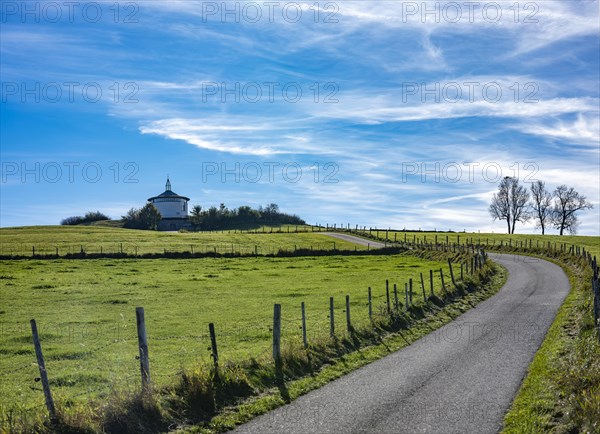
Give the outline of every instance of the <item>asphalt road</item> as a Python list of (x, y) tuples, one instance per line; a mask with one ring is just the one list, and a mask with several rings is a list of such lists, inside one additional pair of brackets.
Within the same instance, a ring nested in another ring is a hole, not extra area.
[(328, 232), (324, 232), (323, 235), (325, 235), (347, 241), (351, 243), (367, 246), (369, 246), (372, 248), (381, 248), (386, 247), (384, 243), (379, 242), (358, 237), (342, 233)]
[(290, 403), (239, 427), (235, 432), (268, 434), (347, 433), (497, 433), (502, 427), (503, 416), (509, 408), (531, 361), (569, 290), (569, 281), (559, 266), (539, 259), (512, 255), (489, 254), (490, 258), (508, 269), (509, 275), (507, 282), (500, 292), (436, 331), (407, 347), (307, 394)]

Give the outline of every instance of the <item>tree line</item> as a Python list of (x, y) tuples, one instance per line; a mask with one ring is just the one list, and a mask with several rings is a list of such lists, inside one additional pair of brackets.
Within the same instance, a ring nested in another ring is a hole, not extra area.
[[(304, 225), (305, 221), (298, 216), (281, 212), (278, 205), (274, 203), (254, 209), (249, 206), (241, 206), (237, 208), (229, 209), (222, 202), (219, 207), (212, 206), (205, 210), (199, 205), (192, 206), (189, 218), (194, 230), (216, 230), (243, 227), (248, 228), (264, 225), (280, 225), (284, 224), (299, 225)], [(152, 203), (148, 203), (141, 208), (131, 208), (120, 220), (124, 228), (134, 229), (157, 230), (162, 218), (157, 208)], [(75, 216), (66, 218), (61, 221), (61, 225), (76, 225), (89, 223), (102, 220), (111, 220), (107, 215), (97, 211), (89, 212), (83, 216)]]
[(82, 216), (74, 216), (68, 217), (60, 221), (60, 225), (78, 225), (90, 223), (97, 221), (107, 220), (111, 219), (108, 216), (99, 211), (91, 211)]
[(283, 224), (300, 225), (304, 225), (305, 221), (296, 215), (292, 215), (281, 212), (277, 204), (271, 203), (264, 207), (260, 206), (258, 209), (254, 209), (249, 206), (242, 206), (232, 209), (228, 209), (222, 202), (219, 207), (212, 206), (205, 210), (199, 205), (194, 205), (191, 210), (189, 219), (196, 230), (215, 230), (232, 228), (237, 227), (255, 227), (263, 225), (279, 225)]
[(586, 197), (577, 192), (574, 188), (563, 185), (558, 186), (552, 191), (547, 188), (545, 182), (538, 180), (532, 183), (528, 188), (520, 183), (519, 179), (512, 177), (505, 177), (500, 183), (489, 207), (489, 211), (494, 220), (506, 220), (509, 235), (514, 233), (517, 222), (524, 223), (532, 219), (536, 221), (536, 227), (541, 228), (542, 234), (545, 234), (546, 229), (552, 225), (558, 230), (561, 236), (566, 230), (571, 234), (575, 234), (579, 225), (578, 212), (593, 207)]

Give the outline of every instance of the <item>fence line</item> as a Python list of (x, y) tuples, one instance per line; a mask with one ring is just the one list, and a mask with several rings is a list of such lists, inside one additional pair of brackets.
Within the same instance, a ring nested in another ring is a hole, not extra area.
[[(152, 342), (170, 339), (211, 339), (210, 353), (216, 370), (219, 361), (217, 347), (218, 338), (235, 337), (240, 335), (235, 333), (222, 333), (211, 323), (207, 334), (180, 336), (154, 337), (146, 332), (143, 308), (136, 309), (141, 380), (142, 390), (149, 390), (151, 380), (149, 358), (153, 350)], [(282, 337), (286, 337), (286, 331), (289, 327), (301, 329), (303, 342), (305, 349), (310, 346), (309, 332), (309, 328), (317, 315), (310, 313), (310, 307), (301, 302), (296, 311), (282, 313), (280, 304), (275, 306), (272, 331), (273, 337), (272, 357), (278, 374), (281, 370)], [(598, 330), (598, 336), (600, 340), (600, 287), (599, 270), (596, 257), (579, 246), (563, 244), (554, 245), (550, 243), (533, 248), (532, 243), (514, 243), (509, 240), (508, 246), (501, 243), (493, 250), (520, 249), (527, 253), (533, 253), (531, 249), (538, 250), (534, 252), (550, 255), (564, 253), (585, 259), (593, 271), (592, 283), (594, 323)], [(480, 272), (487, 259), (487, 255), (481, 246), (473, 244), (436, 244), (414, 239), (406, 243), (411, 249), (434, 250), (463, 253), (469, 255), (464, 262), (460, 261), (461, 269), (460, 279), (453, 273), (452, 261), (448, 262), (449, 271), (456, 290), (459, 281), (464, 281), (463, 264), (467, 277)], [(413, 287), (411, 278), (405, 284), (405, 298), (404, 307), (397, 297), (396, 287), (394, 291), (394, 309), (391, 309), (389, 280), (386, 281), (385, 293), (373, 294), (371, 287), (359, 303), (363, 304), (366, 298), (368, 306), (368, 322), (373, 323), (373, 317), (378, 314), (384, 319), (410, 314), (413, 305)], [(46, 406), (51, 418), (55, 417), (48, 377), (44, 382), (43, 376), (52, 377), (52, 370), (48, 371), (43, 360), (37, 328), (32, 319), (32, 333), (37, 356), (37, 363), (44, 386), (44, 393), (46, 397)], [(324, 322), (329, 319), (329, 338), (338, 339), (335, 326), (336, 308), (334, 297), (330, 297), (329, 314), (327, 318), (319, 316), (318, 320)], [(351, 334), (355, 328), (350, 314), (351, 302), (350, 297), (346, 296), (345, 311), (346, 315), (346, 334)], [(7, 376), (36, 366), (28, 363), (2, 375)], [(423, 303), (428, 303), (434, 293), (427, 299), (423, 277), (421, 273), (421, 287), (424, 297)], [(444, 272), (440, 268), (441, 295), (447, 291), (444, 281)], [(120, 341), (114, 340), (90, 351), (92, 354)], [(381, 300), (378, 311), (373, 312), (373, 300)], [(434, 270), (430, 270), (430, 281), (432, 290), (434, 285)], [(269, 327), (262, 324), (256, 330), (267, 331)], [(263, 357), (271, 349), (267, 348), (256, 357)], [(179, 374), (159, 374), (158, 376), (175, 376)]]
[[(287, 340), (299, 338), (294, 330), (301, 330), (303, 347), (309, 349), (311, 339), (324, 338), (325, 324), (329, 321), (329, 338), (335, 339), (352, 334), (356, 328), (355, 322), (358, 315), (363, 313), (359, 310), (351, 316), (352, 303), (360, 305), (369, 304), (368, 323), (373, 324), (374, 319), (388, 320), (401, 314), (397, 291), (397, 283), (393, 283), (394, 291), (394, 308), (392, 309), (390, 298), (390, 282), (388, 278), (385, 282), (385, 293), (381, 290), (374, 294), (371, 289), (358, 301), (352, 299), (346, 294), (345, 306), (336, 306), (334, 297), (330, 297), (329, 314), (311, 312), (311, 307), (302, 302), (298, 306), (297, 310), (282, 313), (281, 306), (275, 307), (273, 326), (270, 330), (267, 324), (246, 325), (241, 331), (251, 336), (269, 331), (273, 334), (272, 357), (277, 373), (281, 373), (282, 348), (284, 344), (283, 337)], [(180, 339), (198, 341), (198, 345), (205, 345), (205, 340), (210, 340), (209, 354), (213, 361), (213, 369), (217, 372), (219, 364), (218, 339), (240, 338), (240, 332), (225, 329), (222, 333), (214, 323), (209, 323), (207, 333), (184, 335), (152, 336), (152, 329), (147, 333), (145, 315), (142, 307), (136, 308), (137, 342), (139, 349), (139, 365), (142, 390), (149, 391), (153, 377), (175, 377), (180, 374), (152, 373), (149, 361), (154, 350), (153, 343), (173, 339)], [(84, 352), (89, 355), (96, 353), (118, 343), (127, 343), (134, 346), (135, 331), (131, 330), (131, 336), (116, 339), (111, 335), (110, 341)], [(44, 389), (46, 396), (46, 405), (51, 417), (55, 416), (50, 387), (51, 382), (46, 379)], [(339, 330), (335, 325), (335, 310), (341, 310), (345, 313), (346, 327)], [(43, 360), (39, 356), (37, 364), (41, 376), (47, 375), (52, 378), (52, 361), (48, 372)], [(2, 374), (8, 376), (20, 371), (37, 366), (33, 362)], [(266, 357), (270, 349), (268, 348), (259, 352), (254, 358)], [(408, 314), (413, 306), (412, 296), (404, 307)], [(373, 310), (373, 303), (378, 303), (378, 309)], [(37, 328), (33, 339), (36, 343)], [(426, 296), (422, 303), (428, 303)], [(133, 374), (124, 375), (130, 379)], [(445, 293), (442, 285), (441, 294)], [(85, 392), (77, 395), (84, 396)], [(479, 256), (484, 252), (478, 252)], [(412, 277), (410, 280), (412, 289)]]

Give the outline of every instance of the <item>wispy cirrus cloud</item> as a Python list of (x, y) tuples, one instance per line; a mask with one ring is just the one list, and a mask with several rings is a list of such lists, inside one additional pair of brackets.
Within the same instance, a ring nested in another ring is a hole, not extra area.
[(600, 147), (600, 118), (598, 112), (593, 113), (578, 113), (576, 120), (553, 120), (520, 125), (518, 128), (522, 131), (526, 133), (544, 137), (549, 139), (577, 145), (584, 145), (590, 147), (590, 150), (598, 152)]
[(369, 98), (367, 95), (348, 97), (344, 105), (328, 107), (324, 110), (318, 110), (321, 116), (339, 119), (349, 119), (370, 124), (386, 122), (394, 122), (474, 117), (530, 118), (544, 116), (553, 116), (562, 114), (594, 111), (600, 101), (596, 98), (554, 98), (531, 103), (508, 101), (499, 102), (477, 101), (438, 102), (417, 104), (400, 104), (397, 99), (385, 97), (379, 98)]
[(314, 141), (308, 127), (303, 119), (295, 120), (271, 118), (267, 120), (261, 117), (241, 116), (216, 116), (200, 119), (174, 118), (151, 121), (143, 123), (139, 129), (142, 134), (151, 134), (158, 135), (171, 140), (181, 140), (205, 150), (245, 155), (264, 156), (280, 154), (335, 154), (335, 146), (324, 147)]

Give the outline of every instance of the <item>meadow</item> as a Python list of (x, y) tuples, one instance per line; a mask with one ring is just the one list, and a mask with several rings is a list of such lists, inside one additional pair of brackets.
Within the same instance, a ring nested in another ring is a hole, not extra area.
[[(82, 249), (87, 253), (119, 253), (138, 254), (172, 252), (208, 252), (252, 254), (256, 252), (260, 255), (277, 253), (280, 249), (290, 251), (302, 248), (320, 250), (345, 249), (352, 250), (356, 249), (361, 250), (367, 248), (320, 234), (305, 226), (261, 227), (250, 232), (237, 230), (206, 232), (163, 232), (92, 226), (34, 226), (30, 227), (4, 228), (0, 229), (0, 255), (31, 255), (35, 246), (35, 254), (54, 254), (58, 251), (61, 256), (70, 253), (79, 253)], [(296, 229), (301, 232), (295, 233)]]
[(516, 242), (528, 245), (530, 240), (534, 248), (538, 242), (540, 246), (546, 246), (549, 241), (552, 246), (564, 243), (568, 246), (574, 245), (583, 247), (593, 255), (600, 257), (600, 236), (588, 236), (566, 235), (562, 236), (554, 235), (528, 234), (508, 234), (486, 233), (452, 232), (427, 232), (399, 231), (380, 229), (359, 231), (358, 235), (369, 235), (380, 240), (387, 240), (400, 242), (405, 240), (405, 236), (408, 242), (418, 241), (432, 243), (437, 239), (437, 243), (478, 244), (485, 246), (499, 246), (501, 241), (504, 245), (510, 244), (514, 246)]
[[(356, 328), (369, 327), (367, 288), (372, 287), (374, 316), (386, 317), (385, 281), (398, 284), (399, 300), (403, 303), (404, 283), (413, 278), (417, 306), (421, 302), (420, 273), (424, 274), (427, 293), (429, 270), (443, 269), (446, 286), (451, 281), (446, 260), (425, 260), (408, 252), (394, 255), (273, 257), (170, 259), (109, 258), (80, 260), (68, 259), (0, 260), (0, 417), (15, 409), (24, 413), (45, 413), (43, 395), (28, 321), (35, 317), (39, 329), (51, 386), (57, 402), (67, 406), (108, 399), (118, 390), (136, 392), (140, 386), (135, 307), (144, 306), (149, 340), (150, 367), (153, 384), (162, 387), (180, 381), (182, 371), (197, 367), (207, 372), (211, 363), (208, 324), (215, 323), (221, 364), (244, 362), (271, 363), (273, 303), (281, 303), (283, 346), (301, 347), (302, 336), (300, 303), (306, 303), (308, 342), (323, 342), (329, 336), (329, 296), (335, 299), (336, 336), (348, 338), (345, 328), (345, 296), (350, 295), (352, 323)], [(51, 226), (0, 229), (0, 253), (29, 255), (34, 245), (37, 253), (53, 253), (57, 247), (62, 254), (84, 250), (89, 253), (123, 251), (130, 254), (159, 253), (166, 251), (209, 251), (268, 254), (299, 248), (352, 250), (367, 248), (319, 234), (324, 228), (296, 227), (262, 228), (252, 232), (235, 230), (229, 231), (189, 233), (166, 233), (91, 226)], [(353, 233), (380, 240), (488, 245), (490, 250), (501, 243), (575, 244), (598, 256), (600, 249), (600, 237), (548, 236), (539, 235), (385, 231), (380, 229)], [(441, 283), (437, 272), (434, 279), (436, 295), (442, 295)]]
[[(368, 324), (367, 288), (372, 286), (374, 314), (383, 313), (385, 298), (385, 280), (399, 284), (401, 302), (404, 292), (404, 282), (414, 279), (416, 294), (420, 294), (420, 272), (428, 278), (430, 269), (444, 269), (446, 282), (450, 282), (447, 263), (420, 259), (405, 253), (396, 255), (306, 257), (288, 258), (206, 258), (189, 260), (171, 259), (10, 260), (0, 261), (0, 297), (3, 301), (0, 313), (0, 369), (1, 377), (0, 402), (3, 407), (43, 407), (43, 397), (32, 343), (29, 319), (36, 318), (51, 385), (57, 401), (80, 400), (104, 396), (119, 388), (139, 389), (139, 368), (135, 314), (135, 307), (144, 306), (149, 340), (151, 375), (157, 385), (168, 384), (182, 368), (210, 363), (208, 323), (213, 322), (217, 332), (221, 362), (271, 358), (273, 303), (282, 304), (282, 332), (284, 345), (301, 342), (301, 301), (306, 303), (308, 341), (329, 334), (329, 296), (335, 297), (336, 332), (342, 337), (345, 332), (345, 296), (350, 294), (353, 325), (359, 327)], [(441, 286), (436, 273), (435, 288), (439, 294)], [(256, 235), (265, 240), (280, 235)]]

